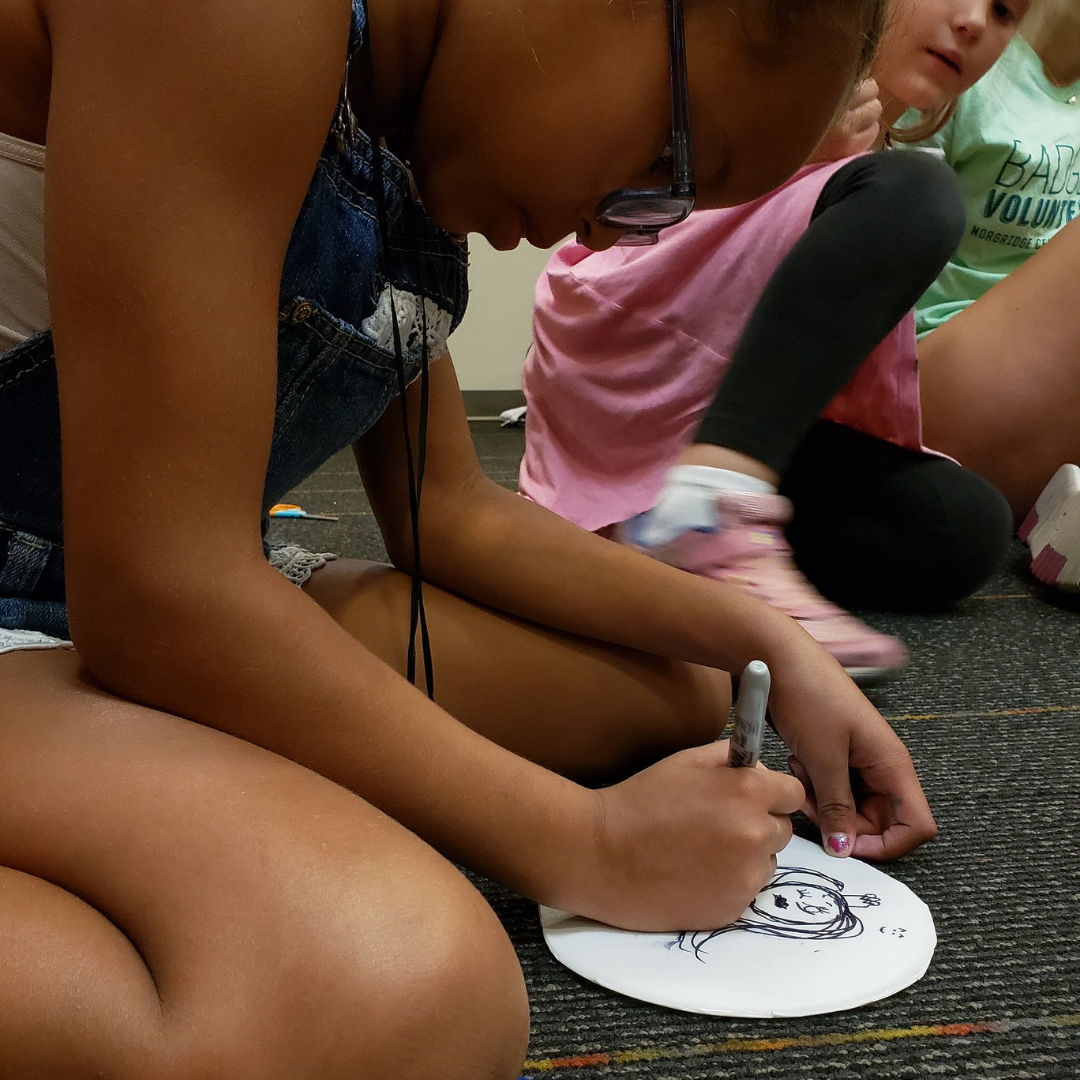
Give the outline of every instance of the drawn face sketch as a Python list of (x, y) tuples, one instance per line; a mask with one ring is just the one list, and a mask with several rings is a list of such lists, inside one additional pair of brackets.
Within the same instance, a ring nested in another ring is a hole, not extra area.
[(844, 883), (812, 869), (793, 867), (779, 867), (773, 878), (736, 922), (715, 932), (682, 933), (667, 946), (690, 952), (703, 962), (705, 947), (716, 938), (727, 933), (740, 931), (782, 938), (824, 940), (857, 937), (863, 933), (863, 924), (851, 909), (877, 907), (881, 901), (876, 895), (850, 896), (843, 894)]

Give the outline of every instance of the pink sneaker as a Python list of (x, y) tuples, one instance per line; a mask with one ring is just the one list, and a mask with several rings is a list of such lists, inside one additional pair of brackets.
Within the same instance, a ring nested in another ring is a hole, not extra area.
[(1065, 464), (1057, 471), (1041, 494), (1019, 531), (1019, 536), (1030, 547), (1032, 554), (1032, 573), (1042, 582), (1072, 592), (1080, 592), (1080, 467), (1074, 464)]
[(666, 545), (648, 549), (634, 542), (635, 518), (619, 527), (620, 541), (681, 569), (735, 585), (794, 618), (841, 663), (855, 681), (868, 682), (903, 668), (909, 659), (907, 649), (899, 639), (878, 632), (823, 597), (797, 568), (782, 527), (791, 518), (791, 502), (782, 496), (734, 492), (717, 495), (719, 527), (715, 532), (687, 531)]

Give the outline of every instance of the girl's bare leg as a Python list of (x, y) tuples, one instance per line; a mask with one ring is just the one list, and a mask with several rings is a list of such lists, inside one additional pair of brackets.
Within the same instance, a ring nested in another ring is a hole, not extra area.
[(1061, 230), (1056, 237), (974, 304), (922, 340), (919, 351), (925, 443), (954, 457), (967, 467), (991, 480), (1003, 491), (1021, 521), (1060, 464), (1080, 461), (1080, 313), (1070, 287), (1080, 273), (1080, 223), (1078, 219)]
[(0, 1077), (4, 1080), (208, 1080), (403, 1080), (516, 1078), (526, 1047), (528, 1013), (520, 970), (505, 934), (481, 897), (448, 863), (400, 826), (336, 785), (284, 759), (216, 731), (115, 699), (94, 686), (71, 652), (14, 653), (0, 657)]
[[(730, 679), (723, 673), (578, 638), (510, 618), (427, 584), (424, 596), (432, 643), (437, 703), (463, 723), (516, 753), (563, 774), (583, 779), (597, 779), (625, 772), (673, 752), (718, 738), (726, 723), (730, 705)], [(381, 564), (340, 559), (316, 572), (305, 587), (309, 594), (375, 655), (403, 674), (406, 669), (410, 587), (409, 577)]]

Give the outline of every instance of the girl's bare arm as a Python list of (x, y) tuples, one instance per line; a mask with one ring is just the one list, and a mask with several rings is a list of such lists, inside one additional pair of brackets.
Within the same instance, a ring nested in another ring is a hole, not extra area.
[[(859, 834), (855, 853), (877, 858), (896, 858), (934, 836), (935, 826), (907, 751), (885, 721), (833, 659), (790, 618), (733, 587), (675, 569), (589, 533), (484, 478), (477, 461), (452, 366), (448, 356), (431, 366), (432, 413), (422, 516), (422, 563), (425, 577), (447, 589), (546, 626), (659, 655), (739, 673), (751, 659), (765, 659), (774, 673), (772, 711), (778, 730), (809, 776), (810, 810), (826, 833)], [(403, 568), (411, 567), (412, 553), (400, 415), (394, 407), (354, 449), (392, 559)], [(869, 787), (855, 803), (848, 768), (858, 769)], [(409, 389), (411, 418), (417, 423), (419, 382)]]

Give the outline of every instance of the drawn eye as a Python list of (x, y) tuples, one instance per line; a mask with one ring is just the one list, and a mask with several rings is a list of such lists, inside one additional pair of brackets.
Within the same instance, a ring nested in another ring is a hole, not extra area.
[(782, 909), (788, 909), (790, 905), (788, 900), (784, 896), (778, 895), (773, 895), (773, 902), (776, 907)]

